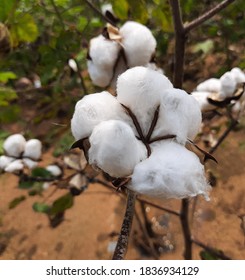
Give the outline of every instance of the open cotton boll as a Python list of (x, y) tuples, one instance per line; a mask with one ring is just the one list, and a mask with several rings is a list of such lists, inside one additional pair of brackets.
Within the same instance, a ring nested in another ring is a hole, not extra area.
[(27, 157), (32, 159), (35, 160), (39, 160), (41, 156), (42, 150), (42, 144), (40, 140), (36, 139), (31, 139), (26, 142), (25, 149), (23, 155), (23, 157)]
[(127, 59), (128, 67), (130, 68), (136, 66), (144, 65), (148, 63), (151, 59), (155, 51), (156, 47), (156, 41), (150, 30), (145, 26), (139, 23), (131, 21), (127, 21), (120, 29), (120, 33), (122, 37), (122, 43), (125, 53)]
[(60, 176), (62, 173), (62, 172), (61, 168), (57, 165), (53, 164), (54, 165), (48, 165), (45, 169), (51, 173), (51, 175), (55, 176), (56, 177)]
[(15, 160), (14, 158), (3, 155), (1, 156), (0, 157), (0, 170), (4, 170), (9, 164)]
[(25, 138), (20, 134), (15, 134), (10, 136), (4, 141), (3, 148), (8, 156), (17, 157), (18, 157), (23, 153), (25, 148), (26, 142)]
[(28, 158), (23, 158), (22, 161), (25, 166), (30, 169), (35, 169), (33, 168), (37, 167), (38, 163), (35, 161)]
[(23, 161), (19, 159), (17, 160), (16, 160), (12, 162), (5, 168), (5, 172), (13, 173), (18, 171), (23, 170), (24, 166), (23, 162), (21, 162)]
[(215, 78), (211, 78), (199, 84), (196, 88), (197, 91), (206, 92), (219, 92), (221, 88), (221, 81), (219, 79)]
[(222, 75), (220, 79), (221, 83), (221, 87), (220, 94), (219, 93), (220, 98), (225, 99), (223, 98), (231, 97), (234, 93), (236, 89), (237, 83), (234, 74), (230, 72), (226, 72), (226, 73)]
[(174, 88), (172, 84), (166, 76), (155, 71), (142, 66), (138, 66), (130, 69), (125, 72), (119, 76), (117, 83), (117, 98), (119, 102), (131, 109), (131, 110), (136, 116), (140, 124), (144, 134), (146, 134), (148, 131), (156, 109), (160, 104), (161, 96), (164, 95), (164, 91), (170, 88)]
[(96, 85), (100, 87), (105, 87), (109, 86), (113, 76), (113, 67), (108, 68), (108, 69), (101, 67), (93, 63), (92, 61), (88, 61), (87, 63), (88, 69), (89, 74), (92, 81), (94, 85)]
[(146, 149), (142, 142), (136, 139), (133, 131), (129, 125), (121, 121), (115, 120), (108, 120), (101, 123), (95, 127), (89, 139), (91, 146), (89, 150), (89, 163), (94, 166), (99, 168), (113, 177), (124, 177), (128, 176), (132, 173), (134, 168), (137, 163), (146, 158), (147, 154)]
[(198, 103), (201, 110), (203, 112), (207, 111), (212, 110), (216, 107), (215, 106), (209, 103), (207, 99), (210, 95), (210, 92), (204, 91), (195, 91), (190, 94), (195, 98)]
[(75, 111), (72, 118), (71, 123), (71, 129), (72, 133), (76, 140), (79, 140), (84, 138), (89, 137), (93, 130), (96, 125), (103, 121), (111, 119), (120, 120), (124, 120), (130, 124), (130, 120), (123, 108), (119, 103), (116, 98), (108, 92), (104, 91), (100, 93), (91, 94), (84, 97), (79, 101), (77, 103), (75, 107)]
[(237, 83), (245, 83), (245, 74), (240, 68), (236, 67), (232, 69), (231, 72), (234, 76), (235, 79)]
[(173, 88), (165, 91), (162, 97), (158, 120), (152, 136), (152, 140), (156, 137), (160, 137), (165, 135), (172, 134), (176, 135), (177, 142), (178, 142), (184, 145), (188, 138), (193, 140), (200, 128), (201, 124), (201, 111), (199, 107), (198, 103), (191, 95), (187, 94), (184, 90)]
[(168, 141), (162, 141), (152, 145), (153, 151), (150, 157), (138, 164), (135, 168), (132, 176), (132, 180), (128, 187), (132, 190), (138, 193), (152, 197), (161, 198), (175, 198), (180, 199), (188, 197), (192, 197), (200, 194), (204, 195), (207, 200), (208, 198), (208, 191), (211, 189), (206, 180), (204, 172), (204, 168), (195, 154), (187, 149), (183, 146), (174, 142)]

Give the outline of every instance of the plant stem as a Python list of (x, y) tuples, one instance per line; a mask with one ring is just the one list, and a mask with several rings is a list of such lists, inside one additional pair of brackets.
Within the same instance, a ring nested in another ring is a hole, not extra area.
[(184, 259), (187, 260), (191, 260), (192, 258), (192, 245), (191, 232), (189, 224), (189, 203), (188, 199), (182, 199), (182, 204), (180, 217), (182, 229), (183, 231), (185, 247), (184, 254)]
[(127, 249), (128, 245), (128, 241), (131, 229), (133, 219), (134, 215), (135, 207), (136, 193), (128, 189), (126, 210), (123, 222), (118, 240), (115, 251), (114, 250), (113, 260), (123, 260), (126, 254)]

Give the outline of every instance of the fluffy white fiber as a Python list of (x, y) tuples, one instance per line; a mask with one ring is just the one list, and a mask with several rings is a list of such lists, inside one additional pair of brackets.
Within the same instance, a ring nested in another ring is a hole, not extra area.
[(173, 88), (172, 84), (166, 76), (153, 70), (140, 66), (129, 69), (125, 72), (119, 76), (117, 83), (117, 98), (119, 102), (131, 109), (136, 116), (140, 124), (145, 135), (148, 131), (156, 109), (160, 104), (162, 96), (167, 89)]
[(42, 150), (42, 144), (40, 140), (36, 139), (31, 139), (27, 141), (25, 145), (25, 149), (23, 155), (23, 157), (27, 157), (32, 159), (35, 160), (39, 160), (41, 156)]
[(144, 65), (150, 62), (151, 58), (155, 51), (156, 45), (156, 41), (150, 30), (145, 26), (139, 23), (131, 21), (127, 21), (120, 29), (120, 33), (122, 37), (122, 43), (126, 55), (129, 68), (136, 66)]
[(220, 79), (215, 78), (211, 78), (199, 84), (196, 89), (197, 91), (206, 92), (219, 92), (221, 88), (221, 84)]
[(204, 176), (204, 168), (196, 155), (188, 150), (183, 146), (171, 141), (164, 141), (153, 145), (153, 152), (150, 157), (137, 165), (134, 170), (131, 183), (128, 187), (134, 191), (141, 194), (159, 198), (177, 198), (179, 199), (187, 197), (192, 197), (200, 194), (204, 195), (207, 200), (208, 198), (208, 192), (210, 188)]
[(5, 172), (13, 173), (18, 171), (23, 170), (24, 166), (23, 162), (21, 162), (23, 161), (19, 159), (17, 160), (16, 160), (12, 162), (5, 168)]
[(38, 163), (36, 161), (32, 160), (29, 158), (24, 158), (23, 157), (22, 162), (27, 168), (32, 169), (36, 167), (37, 167)]
[(231, 97), (234, 93), (236, 89), (237, 85), (237, 83), (234, 74), (231, 72), (227, 72), (220, 77), (221, 87), (219, 96), (223, 99), (228, 98), (226, 97)]
[(51, 173), (51, 175), (55, 176), (56, 177), (60, 176), (62, 174), (62, 170), (61, 169), (58, 165), (52, 164), (53, 165), (48, 165), (45, 169)]
[(89, 137), (93, 130), (96, 125), (103, 121), (113, 119), (117, 119), (115, 120), (121, 119), (130, 122), (128, 117), (122, 107), (118, 102), (116, 98), (112, 96), (109, 92), (104, 91), (100, 93), (91, 94), (84, 97), (79, 101), (77, 103), (75, 107), (75, 111), (73, 117), (71, 121), (71, 129), (74, 136), (76, 140), (84, 138)]
[(0, 170), (4, 170), (9, 164), (15, 160), (14, 158), (7, 156), (4, 155), (0, 156)]
[(216, 107), (208, 102), (207, 98), (210, 97), (210, 92), (204, 91), (195, 91), (190, 94), (195, 98), (196, 102), (197, 101), (202, 112), (211, 110), (215, 108)]
[(89, 150), (89, 163), (92, 165), (101, 169), (113, 177), (124, 177), (132, 174), (134, 168), (137, 163), (146, 158), (146, 149), (141, 141), (137, 140), (131, 127), (124, 122), (115, 120), (110, 120), (102, 122), (94, 128), (93, 132), (89, 139), (91, 146)]
[(20, 157), (22, 153), (23, 153), (25, 148), (26, 142), (25, 138), (20, 134), (14, 134), (10, 136), (4, 141), (3, 147), (6, 154), (6, 155), (18, 158), (19, 157)]

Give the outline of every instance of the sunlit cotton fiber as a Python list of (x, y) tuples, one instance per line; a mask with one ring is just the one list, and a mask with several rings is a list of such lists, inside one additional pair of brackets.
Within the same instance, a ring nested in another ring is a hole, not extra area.
[(197, 156), (192, 152), (188, 150), (183, 146), (172, 141), (168, 141), (160, 142), (152, 145), (153, 151), (149, 158), (136, 165), (132, 176), (132, 180), (128, 187), (132, 190), (140, 194), (146, 195), (159, 198), (176, 198), (181, 199), (187, 197), (191, 197), (202, 194), (207, 200), (210, 187), (205, 178), (203, 165), (200, 162)]
[(51, 173), (51, 175), (57, 177), (61, 175), (62, 174), (62, 170), (61, 169), (58, 165), (52, 164), (53, 165), (48, 165), (45, 169)]
[(134, 168), (137, 163), (146, 158), (146, 149), (142, 142), (136, 139), (133, 131), (130, 126), (125, 123), (121, 121), (112, 120), (102, 122), (94, 128), (93, 132), (89, 139), (91, 146), (89, 150), (89, 163), (92, 165), (101, 169), (113, 177), (124, 177), (132, 174)]
[(221, 83), (220, 79), (215, 78), (211, 78), (199, 84), (196, 88), (197, 91), (206, 92), (219, 92), (221, 88)]
[(231, 97), (235, 92), (237, 85), (237, 83), (234, 74), (231, 72), (226, 72), (226, 73), (222, 75), (220, 79), (221, 83), (220, 98), (224, 99), (228, 97)]
[(10, 136), (4, 141), (3, 147), (6, 154), (6, 155), (14, 157), (20, 157), (22, 153), (23, 153), (25, 148), (26, 142), (25, 138), (20, 134), (14, 134)]
[(7, 156), (4, 155), (0, 156), (0, 170), (4, 170), (9, 164), (15, 160), (14, 158)]
[(5, 168), (5, 172), (13, 173), (19, 171), (23, 170), (24, 166), (23, 162), (21, 162), (23, 161), (19, 159), (17, 160), (16, 160), (12, 162)]
[(40, 140), (36, 139), (31, 139), (26, 142), (25, 149), (23, 155), (23, 157), (27, 157), (32, 159), (35, 160), (39, 160), (41, 156), (42, 150), (42, 144)]
[(240, 68), (236, 67), (234, 67), (231, 71), (231, 72), (234, 76), (235, 79), (237, 83), (245, 83), (245, 74)]

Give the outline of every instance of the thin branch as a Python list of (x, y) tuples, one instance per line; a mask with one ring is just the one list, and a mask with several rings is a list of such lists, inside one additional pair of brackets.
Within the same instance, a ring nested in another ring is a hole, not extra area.
[(76, 59), (74, 58), (73, 58), (76, 63), (78, 69), (77, 73), (80, 79), (81, 86), (83, 90), (85, 95), (89, 92), (88, 91), (85, 84), (82, 74), (82, 70), (80, 65)]
[(193, 239), (192, 238), (192, 242), (202, 248), (219, 258), (223, 260), (231, 260), (231, 258), (227, 256), (222, 252), (221, 252), (216, 249), (212, 248), (197, 240)]
[(208, 11), (196, 19), (195, 19), (189, 23), (185, 24), (184, 27), (184, 32), (187, 33), (194, 29), (198, 27), (203, 23), (209, 19), (222, 10), (235, 1), (236, 0), (225, 0), (223, 1), (212, 8)]
[(126, 211), (121, 229), (121, 230), (113, 257), (113, 260), (123, 260), (126, 254), (130, 232), (131, 230), (133, 220), (135, 208), (135, 203), (136, 195), (134, 191), (128, 190)]

